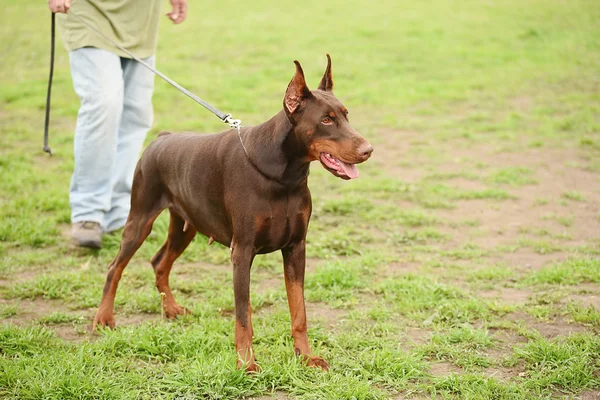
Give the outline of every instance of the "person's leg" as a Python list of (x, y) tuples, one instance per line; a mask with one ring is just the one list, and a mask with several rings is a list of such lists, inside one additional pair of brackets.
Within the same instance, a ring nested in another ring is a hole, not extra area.
[(74, 150), (75, 154), (75, 167), (71, 181), (71, 190), (70, 194), (72, 222), (91, 221), (102, 223), (104, 219), (104, 213), (110, 209), (111, 186), (110, 181), (115, 159), (117, 144), (117, 134), (123, 106), (123, 75), (119, 56), (104, 50), (91, 47), (86, 47), (69, 52), (74, 89), (81, 101), (75, 132)]
[[(103, 229), (108, 232), (116, 230), (124, 226), (130, 209), (130, 196), (134, 171), (147, 133), (151, 127), (153, 119), (152, 96), (154, 81), (154, 74), (144, 66), (134, 60), (122, 58), (121, 63), (123, 71), (124, 91), (123, 110), (118, 133), (117, 154), (111, 182), (112, 190), (110, 211), (105, 214)], [(154, 67), (154, 55), (143, 60)]]
[(117, 134), (123, 107), (123, 74), (119, 56), (101, 49), (87, 47), (70, 51), (70, 65), (74, 88), (81, 102), (77, 120), (74, 143), (74, 157), (75, 165), (70, 188), (71, 217), (74, 227), (79, 223), (86, 221), (102, 224), (104, 220), (104, 215), (110, 208), (112, 172), (115, 164), (117, 144)]

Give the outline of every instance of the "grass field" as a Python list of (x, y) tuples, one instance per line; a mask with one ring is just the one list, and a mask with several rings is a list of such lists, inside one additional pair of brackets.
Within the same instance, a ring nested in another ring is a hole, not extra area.
[[(375, 147), (372, 159), (360, 166), (361, 178), (344, 183), (314, 164), (310, 180), (314, 209), (308, 237), (306, 290), (309, 333), (314, 350), (333, 365), (329, 373), (306, 368), (294, 357), (280, 255), (259, 256), (254, 263), (251, 289), (256, 353), (263, 372), (250, 377), (235, 369), (233, 299), (228, 249), (198, 237), (175, 266), (171, 284), (178, 300), (195, 314), (170, 322), (161, 318), (160, 301), (149, 260), (166, 238), (168, 215), (160, 216), (150, 237), (128, 266), (116, 299), (117, 330), (91, 334), (90, 325), (99, 301), (108, 263), (117, 252), (120, 237), (107, 236), (102, 251), (80, 250), (69, 244), (70, 214), (67, 191), (73, 166), (72, 141), (78, 102), (71, 85), (67, 53), (58, 45), (51, 125), (52, 158), (41, 153), (49, 52), (49, 15), (45, 3), (3, 0), (0, 55), (0, 397), (14, 399), (227, 399), (231, 398), (284, 399), (600, 399), (600, 8), (591, 0), (416, 1), (238, 2), (190, 2), (189, 19), (179, 27), (162, 20), (158, 57), (159, 69), (219, 108), (254, 126), (280, 111), (284, 91), (294, 72), (293, 59), (301, 60), (310, 87), (316, 87), (326, 65), (325, 52), (332, 54), (336, 94), (350, 110), (351, 122)], [(215, 132), (225, 128), (216, 118), (163, 82), (156, 81), (155, 122), (147, 143), (161, 130)]]

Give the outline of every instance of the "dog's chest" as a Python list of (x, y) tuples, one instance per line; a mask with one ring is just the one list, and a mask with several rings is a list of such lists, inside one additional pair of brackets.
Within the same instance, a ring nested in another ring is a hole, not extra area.
[(270, 208), (268, 213), (261, 212), (254, 217), (255, 230), (255, 247), (258, 253), (267, 253), (275, 251), (300, 241), (305, 238), (310, 216), (310, 202), (306, 203), (297, 199), (291, 199), (291, 201), (279, 202), (274, 202), (270, 204)]

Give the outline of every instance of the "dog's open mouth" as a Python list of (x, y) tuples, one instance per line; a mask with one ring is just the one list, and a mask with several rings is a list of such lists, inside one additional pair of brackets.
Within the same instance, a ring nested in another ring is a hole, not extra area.
[(324, 167), (328, 170), (333, 174), (343, 179), (353, 179), (359, 177), (359, 172), (355, 164), (349, 164), (342, 161), (332, 155), (328, 153), (320, 153), (320, 160)]

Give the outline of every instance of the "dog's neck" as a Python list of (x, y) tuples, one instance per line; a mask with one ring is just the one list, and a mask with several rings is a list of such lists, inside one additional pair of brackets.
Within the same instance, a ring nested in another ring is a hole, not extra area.
[(305, 144), (298, 140), (293, 131), (294, 127), (289, 120), (284, 110), (283, 110), (267, 121), (255, 126), (242, 129), (241, 136), (249, 160), (263, 175), (285, 186), (295, 186), (306, 182), (309, 171), (309, 163), (306, 156)]

